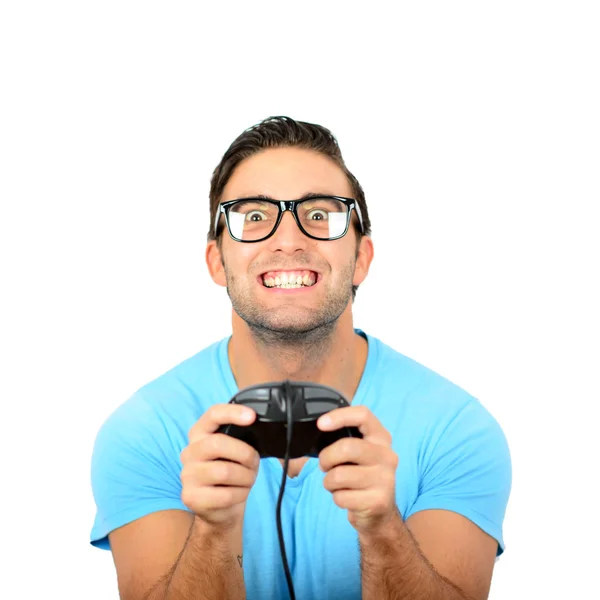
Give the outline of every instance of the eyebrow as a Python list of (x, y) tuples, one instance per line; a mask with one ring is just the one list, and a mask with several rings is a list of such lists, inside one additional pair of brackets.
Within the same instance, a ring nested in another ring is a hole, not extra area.
[[(338, 196), (337, 194), (309, 192), (305, 194), (297, 200), (305, 200), (323, 197)], [(250, 199), (252, 198), (266, 200), (277, 202), (281, 200), (262, 194), (257, 194), (259, 195), (241, 197), (240, 199)]]

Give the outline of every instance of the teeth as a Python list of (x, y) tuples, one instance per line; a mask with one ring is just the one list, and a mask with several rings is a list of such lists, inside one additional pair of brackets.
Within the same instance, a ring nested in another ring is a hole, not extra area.
[(271, 280), (265, 280), (265, 286), (268, 287), (275, 287), (281, 289), (295, 289), (299, 288), (304, 287), (302, 284), (292, 283), (285, 283), (287, 284), (282, 283), (279, 285), (274, 284)]
[(263, 284), (267, 287), (276, 287), (286, 289), (303, 287), (304, 286), (309, 287), (315, 284), (317, 278), (310, 272), (308, 272), (303, 275), (297, 272), (282, 272), (277, 275), (264, 277)]

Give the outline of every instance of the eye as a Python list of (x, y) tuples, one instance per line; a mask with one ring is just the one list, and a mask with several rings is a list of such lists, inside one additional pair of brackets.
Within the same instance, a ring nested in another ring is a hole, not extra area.
[(313, 209), (307, 213), (307, 218), (310, 220), (327, 220), (328, 216), (328, 212), (324, 210), (320, 209)]
[(246, 221), (255, 221), (253, 222), (264, 220), (265, 218), (265, 214), (261, 211), (255, 210), (253, 210), (246, 213), (245, 218)]

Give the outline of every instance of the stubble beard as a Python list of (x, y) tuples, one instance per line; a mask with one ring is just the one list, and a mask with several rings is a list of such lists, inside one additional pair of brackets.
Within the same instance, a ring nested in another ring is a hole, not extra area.
[(238, 280), (224, 265), (227, 284), (227, 291), (234, 310), (247, 324), (257, 343), (271, 348), (278, 347), (284, 350), (302, 350), (320, 353), (328, 346), (333, 336), (338, 320), (346, 308), (352, 296), (352, 281), (355, 268), (354, 261), (342, 269), (339, 283), (332, 287), (330, 280), (326, 283), (322, 281), (318, 284), (325, 286), (323, 303), (315, 310), (302, 309), (301, 313), (294, 314), (294, 306), (289, 304), (278, 310), (270, 310), (266, 307), (261, 307), (254, 296), (241, 279), (238, 285)]

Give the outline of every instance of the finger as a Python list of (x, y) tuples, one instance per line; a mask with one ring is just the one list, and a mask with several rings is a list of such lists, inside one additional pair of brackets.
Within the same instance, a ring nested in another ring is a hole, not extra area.
[(242, 426), (250, 425), (255, 419), (256, 415), (255, 411), (243, 405), (226, 403), (228, 404), (217, 404), (210, 407), (199, 419), (190, 430), (188, 437), (190, 442), (195, 441), (209, 434), (216, 432), (221, 425), (232, 424)]
[(380, 469), (373, 467), (353, 466), (338, 466), (330, 470), (323, 479), (323, 485), (328, 491), (332, 492), (343, 489), (352, 489), (357, 490), (362, 489), (366, 489), (380, 485), (378, 475), (380, 475)]
[(219, 486), (241, 487), (250, 488), (254, 483), (257, 473), (243, 466), (233, 462), (218, 460), (200, 463), (191, 463), (187, 465), (182, 469), (180, 477), (183, 485), (188, 485), (194, 487)]
[(363, 517), (372, 516), (379, 514), (384, 514), (391, 510), (394, 505), (394, 498), (385, 490), (377, 488), (375, 489), (371, 488), (364, 490), (343, 490), (335, 491), (332, 495), (333, 500), (338, 507), (352, 511), (363, 512)]
[(395, 469), (397, 465), (397, 455), (391, 448), (369, 442), (364, 439), (354, 438), (342, 438), (324, 449), (318, 454), (320, 469), (327, 472), (333, 468), (346, 463), (352, 463), (353, 465), (366, 466), (376, 465), (379, 466), (388, 466)]
[(251, 446), (245, 442), (224, 434), (217, 433), (213, 433), (190, 444), (182, 451), (181, 456), (182, 463), (193, 462), (197, 463), (217, 460), (232, 461), (252, 470), (256, 470), (260, 461), (260, 457), (257, 451)]
[(193, 506), (195, 511), (213, 510), (220, 508), (230, 507), (246, 501), (249, 491), (247, 487), (230, 487), (209, 486), (205, 487), (187, 487), (182, 489), (182, 501), (188, 507)]
[(387, 446), (391, 445), (391, 436), (381, 423), (367, 407), (362, 406), (352, 406), (335, 409), (320, 417), (317, 421), (318, 428), (324, 431), (330, 431), (339, 429), (345, 426), (357, 427), (365, 439), (373, 443)]

